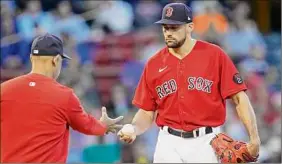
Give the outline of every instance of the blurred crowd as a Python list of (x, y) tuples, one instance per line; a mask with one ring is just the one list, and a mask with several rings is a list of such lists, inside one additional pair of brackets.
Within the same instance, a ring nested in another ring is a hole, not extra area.
[[(99, 118), (101, 106), (106, 106), (110, 116), (115, 117), (119, 115), (125, 115), (124, 123), (129, 123), (137, 110), (131, 103), (132, 97), (145, 63), (153, 55), (164, 46), (161, 28), (153, 23), (160, 18), (163, 6), (170, 1), (166, 0), (158, 1), (153, 0), (111, 1), (80, 1), (76, 0), (64, 1), (37, 1), (11, 0), (7, 1), (1, 0), (1, 82), (26, 73), (30, 71), (29, 55), (31, 42), (35, 36), (48, 32), (56, 35), (63, 39), (65, 52), (74, 59), (65, 63), (60, 77), (59, 82), (72, 88), (79, 97), (83, 105), (88, 112)], [(260, 162), (281, 162), (281, 74), (280, 65), (281, 43), (280, 32), (272, 32), (265, 34), (260, 32), (255, 21), (249, 17), (252, 9), (246, 1), (188, 1), (180, 0), (176, 2), (183, 2), (192, 7), (194, 14), (195, 29), (193, 34), (194, 38), (208, 41), (221, 46), (230, 56), (240, 71), (248, 87), (248, 93), (256, 114), (261, 141)], [(153, 155), (159, 129), (154, 124), (150, 130), (138, 138), (134, 144), (128, 145), (119, 142), (115, 134), (102, 137), (96, 137), (84, 135), (72, 130), (68, 162), (91, 162), (95, 163), (104, 162), (136, 162), (141, 163), (152, 162)], [(237, 115), (234, 105), (228, 100), (227, 105), (227, 122), (222, 128), (234, 138), (247, 141), (248, 136)]]

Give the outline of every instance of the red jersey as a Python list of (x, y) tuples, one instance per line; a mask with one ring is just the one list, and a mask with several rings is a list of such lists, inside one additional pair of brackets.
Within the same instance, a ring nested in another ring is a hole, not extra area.
[(99, 122), (93, 117), (85, 113), (77, 97), (71, 89), (61, 85), (54, 80), (45, 76), (37, 74), (28, 74), (8, 81), (1, 84), (1, 162), (66, 162), (68, 152), (69, 132), (69, 126), (80, 132), (91, 135), (103, 135), (107, 128)]
[(180, 59), (169, 53), (168, 48), (164, 48), (148, 60), (136, 90), (132, 103), (142, 109), (149, 111), (157, 111), (157, 115), (156, 122), (158, 126), (168, 126), (174, 128), (190, 131), (203, 126), (210, 126), (214, 127), (222, 125), (225, 121), (226, 114), (225, 101), (230, 96), (240, 91), (246, 90), (246, 87), (236, 68), (231, 60), (220, 47), (210, 43), (202, 41), (197, 41), (191, 52), (184, 59)]

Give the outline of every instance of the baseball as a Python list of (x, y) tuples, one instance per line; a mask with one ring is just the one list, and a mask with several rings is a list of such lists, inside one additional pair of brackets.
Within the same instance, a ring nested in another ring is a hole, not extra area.
[(135, 133), (134, 126), (131, 124), (125, 124), (122, 129), (122, 133), (126, 135), (131, 135)]

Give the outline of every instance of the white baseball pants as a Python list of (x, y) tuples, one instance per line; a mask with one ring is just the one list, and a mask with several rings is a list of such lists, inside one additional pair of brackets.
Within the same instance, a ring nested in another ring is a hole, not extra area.
[(160, 130), (156, 147), (154, 157), (154, 163), (219, 163), (213, 149), (210, 144), (211, 139), (220, 132), (219, 127), (213, 128), (213, 132), (209, 134), (204, 134), (204, 128), (200, 128), (199, 131), (200, 136), (195, 138), (182, 138), (168, 133), (166, 125)]

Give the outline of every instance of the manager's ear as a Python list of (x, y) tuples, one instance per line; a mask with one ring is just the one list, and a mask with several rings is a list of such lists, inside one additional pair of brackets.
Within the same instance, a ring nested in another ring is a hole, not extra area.
[(30, 61), (32, 64), (34, 56), (31, 54), (30, 55)]
[(61, 55), (58, 54), (57, 56), (53, 57), (52, 62), (53, 66), (55, 67), (60, 63), (62, 59), (61, 60)]

